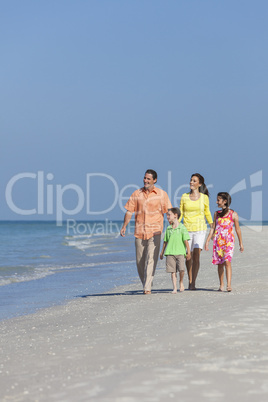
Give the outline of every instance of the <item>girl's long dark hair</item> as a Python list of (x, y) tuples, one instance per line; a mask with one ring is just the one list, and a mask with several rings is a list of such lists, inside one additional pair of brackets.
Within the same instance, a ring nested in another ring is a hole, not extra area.
[(204, 177), (200, 174), (198, 173), (196, 173), (191, 175), (191, 179), (194, 175), (195, 176), (199, 179), (199, 183), (202, 185), (199, 187), (199, 192), (204, 194), (208, 196), (209, 198), (209, 192), (205, 184), (205, 180)]
[(221, 212), (218, 212), (218, 216), (221, 217), (222, 217), (229, 212), (229, 207), (231, 203), (231, 196), (226, 192), (219, 192), (217, 195), (217, 197), (219, 197), (226, 201), (225, 208), (223, 208)]

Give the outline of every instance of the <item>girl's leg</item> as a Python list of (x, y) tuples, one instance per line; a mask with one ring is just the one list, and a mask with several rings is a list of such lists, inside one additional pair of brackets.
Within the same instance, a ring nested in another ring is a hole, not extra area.
[(173, 285), (173, 289), (172, 293), (177, 293), (177, 276), (176, 271), (175, 273), (171, 273), (171, 277)]
[(231, 263), (230, 261), (226, 261), (225, 264), (226, 272), (227, 286), (227, 290), (229, 293), (232, 289), (231, 286), (232, 270)]
[(179, 276), (180, 274), (180, 292), (184, 291), (183, 279), (184, 277), (184, 271), (180, 271)]
[(224, 289), (224, 264), (219, 264), (218, 267), (218, 273), (220, 284), (219, 291), (223, 291)]
[(198, 248), (194, 248), (192, 255), (192, 261), (193, 259), (192, 266), (192, 285), (189, 289), (196, 290), (195, 284), (199, 269), (200, 265), (200, 254), (202, 250), (203, 249)]

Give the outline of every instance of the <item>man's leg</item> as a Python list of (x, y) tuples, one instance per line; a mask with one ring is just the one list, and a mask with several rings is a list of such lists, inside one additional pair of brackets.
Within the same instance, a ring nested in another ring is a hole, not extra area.
[(145, 276), (144, 291), (151, 291), (151, 288), (154, 275), (159, 256), (161, 238), (161, 234), (157, 235), (156, 235), (148, 240), (147, 251), (147, 257), (145, 269)]
[(136, 255), (136, 260), (137, 270), (141, 281), (144, 288), (145, 274), (145, 266), (147, 254), (147, 246), (148, 240), (137, 239), (136, 237), (135, 241)]

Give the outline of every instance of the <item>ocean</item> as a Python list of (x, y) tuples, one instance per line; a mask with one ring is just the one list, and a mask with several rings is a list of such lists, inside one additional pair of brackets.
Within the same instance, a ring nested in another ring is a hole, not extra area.
[[(33, 313), (40, 309), (65, 303), (76, 298), (102, 294), (103, 292), (112, 291), (117, 286), (131, 283), (138, 280), (135, 261), (134, 230), (134, 222), (129, 223), (126, 235), (123, 239), (119, 234), (123, 221), (101, 221), (79, 222), (69, 220), (58, 227), (55, 222), (39, 221), (0, 221), (0, 320)], [(257, 225), (261, 231), (261, 224), (267, 226), (268, 222), (252, 222), (248, 225)]]
[(78, 297), (84, 297), (109, 291), (115, 287), (137, 280), (133, 228), (130, 223), (128, 232), (124, 238), (119, 235), (119, 231), (122, 225), (122, 221), (102, 221), (78, 222), (70, 220), (61, 226), (57, 226), (55, 222), (19, 221), (0, 221), (0, 320), (6, 319), (35, 312), (39, 309), (61, 304)]

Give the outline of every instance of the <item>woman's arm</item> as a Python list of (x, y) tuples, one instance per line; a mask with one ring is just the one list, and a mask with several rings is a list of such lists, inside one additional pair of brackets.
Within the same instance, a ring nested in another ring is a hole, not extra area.
[(211, 214), (209, 204), (209, 198), (206, 194), (205, 196), (204, 205), (204, 214), (209, 225), (211, 226), (213, 223), (212, 215)]
[(210, 231), (207, 238), (205, 245), (205, 250), (208, 251), (209, 249), (209, 242), (214, 234), (216, 225), (216, 222), (217, 212), (215, 212), (214, 215), (213, 223), (211, 224), (210, 225)]
[(179, 207), (181, 214), (180, 218), (178, 220), (179, 224), (181, 222), (184, 214), (184, 204), (183, 200), (184, 194), (183, 194), (180, 201), (180, 207)]

